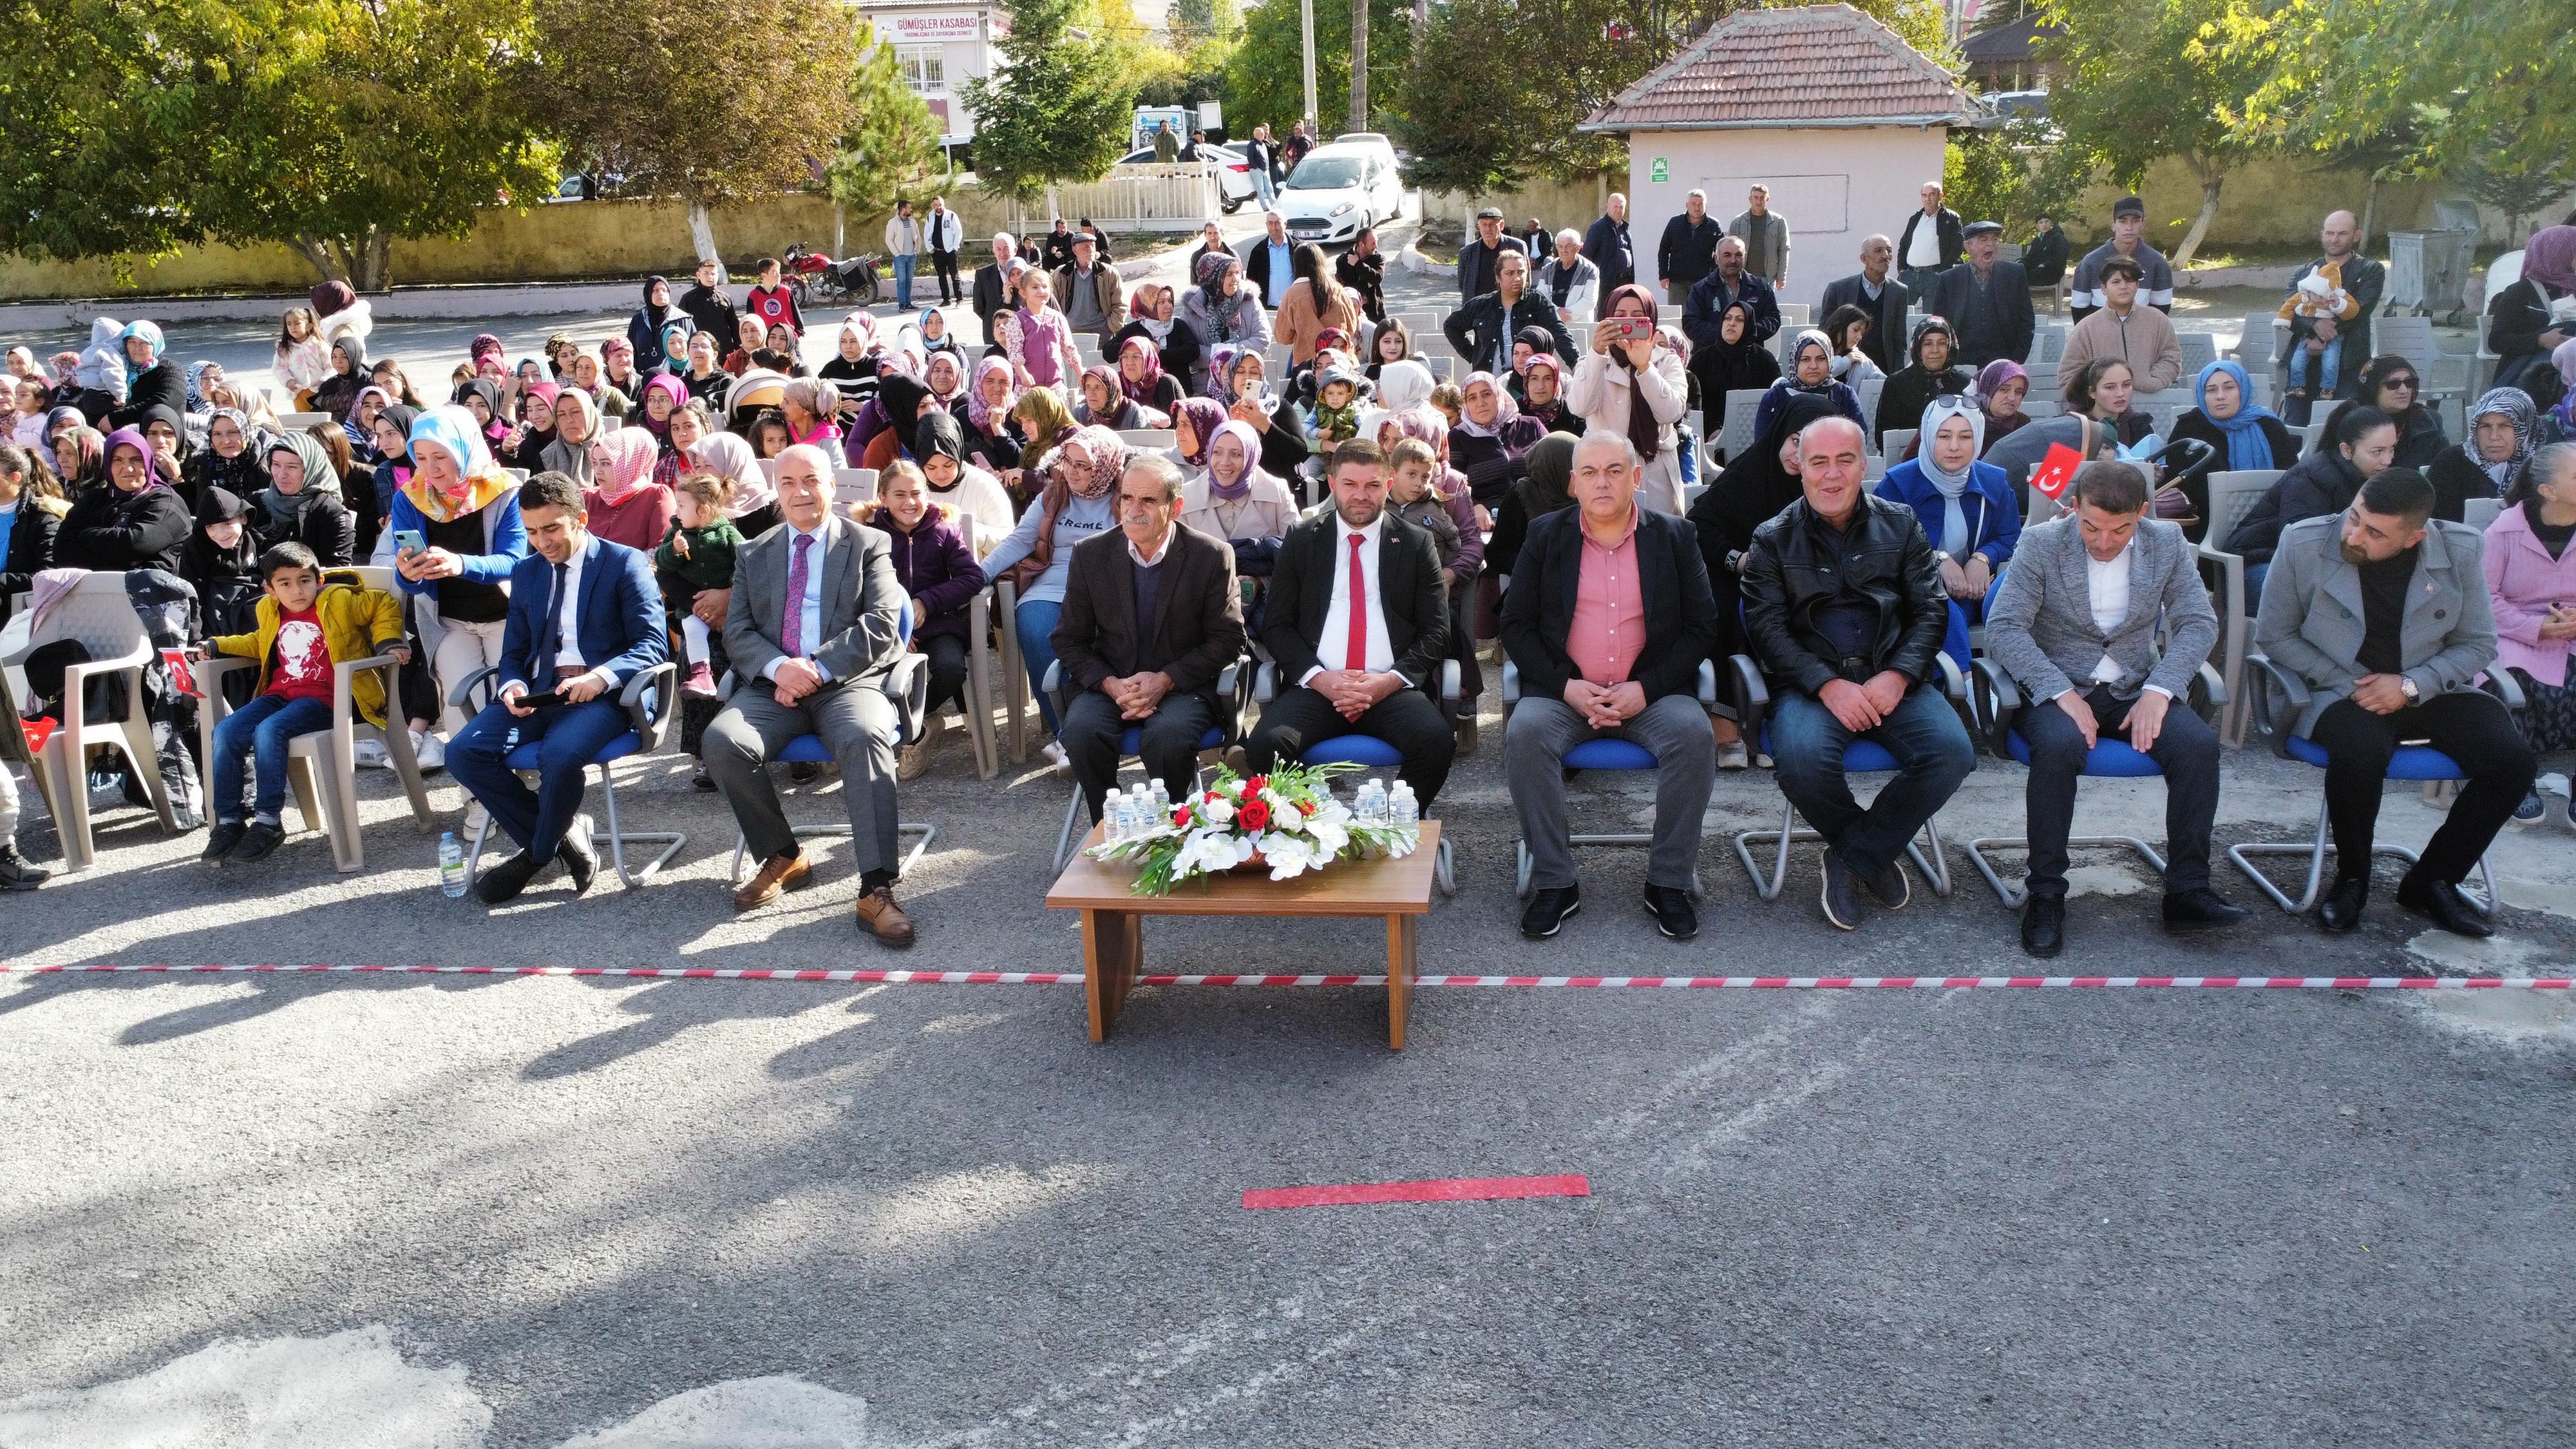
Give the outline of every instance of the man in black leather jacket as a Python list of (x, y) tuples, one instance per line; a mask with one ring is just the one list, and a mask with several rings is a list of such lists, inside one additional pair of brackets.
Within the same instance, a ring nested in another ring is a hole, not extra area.
[[(1860, 886), (1891, 910), (1907, 903), (1911, 891), (1900, 858), (1907, 844), (1974, 768), (1973, 744), (1934, 674), (1950, 615), (1934, 551), (1910, 508), (1866, 493), (1862, 431), (1847, 419), (1828, 416), (1800, 434), (1803, 497), (1755, 531), (1742, 574), (1745, 626), (1756, 660), (1775, 691), (1767, 732), (1781, 790), (1826, 841), (1821, 901), (1828, 921), (1845, 930), (1857, 926)], [(1866, 811), (1856, 803), (1845, 776), (1845, 748), (1861, 737), (1880, 745), (1899, 769)]]

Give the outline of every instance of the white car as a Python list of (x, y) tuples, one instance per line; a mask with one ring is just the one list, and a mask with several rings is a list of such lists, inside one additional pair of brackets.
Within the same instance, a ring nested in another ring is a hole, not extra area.
[(1401, 216), (1405, 193), (1392, 145), (1383, 135), (1361, 133), (1340, 138), (1310, 151), (1279, 187), (1275, 205), (1293, 241), (1331, 243), (1352, 241), (1360, 230)]
[[(1202, 156), (1218, 165), (1218, 177), (1223, 211), (1230, 216), (1257, 193), (1247, 161), (1238, 146), (1207, 143), (1200, 147)], [(1155, 164), (1155, 155), (1150, 146), (1130, 153), (1120, 159), (1118, 165)]]

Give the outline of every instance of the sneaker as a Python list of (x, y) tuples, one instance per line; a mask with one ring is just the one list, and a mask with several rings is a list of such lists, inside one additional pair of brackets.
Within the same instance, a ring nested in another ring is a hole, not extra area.
[(1071, 769), (1069, 757), (1059, 742), (1049, 741), (1044, 747), (1042, 754), (1050, 770), (1059, 775), (1070, 775)]
[(12, 841), (0, 840), (0, 891), (18, 892), (33, 891), (49, 878), (51, 872), (35, 866), (20, 853)]
[(1693, 939), (1698, 934), (1699, 926), (1694, 908), (1685, 890), (1648, 883), (1643, 890), (1643, 907), (1655, 921), (1659, 932), (1668, 939), (1684, 941)]
[(698, 791), (713, 792), (717, 790), (717, 784), (707, 772), (704, 762), (700, 761), (694, 765), (690, 781), (691, 788)]
[(488, 822), (488, 813), (479, 801), (469, 803), (463, 822), (463, 830), (470, 837), (473, 833), (485, 830)]
[(444, 762), (444, 743), (442, 738), (433, 732), (413, 731), (412, 736), (415, 756), (420, 769), (425, 773), (443, 770)]
[(373, 739), (359, 739), (352, 743), (352, 758), (354, 767), (364, 769), (385, 769), (391, 766), (390, 756), (382, 743)]
[(2514, 809), (2511, 819), (2514, 824), (2525, 826), (2536, 825), (2544, 819), (2546, 811), (2545, 803), (2536, 786)]
[(717, 691), (714, 678), (709, 665), (702, 661), (693, 665), (682, 685), (682, 691), (687, 694), (713, 698)]
[(281, 825), (253, 820), (226, 856), (228, 863), (247, 864), (265, 860), (282, 843), (284, 832)]
[(1520, 923), (1520, 932), (1528, 939), (1547, 939), (1557, 934), (1564, 921), (1579, 911), (1579, 887), (1569, 886), (1537, 890)]
[(1716, 767), (1722, 770), (1745, 770), (1751, 765), (1751, 755), (1745, 743), (1740, 739), (1721, 743), (1716, 746)]
[(917, 744), (904, 746), (899, 750), (897, 777), (899, 781), (910, 781), (918, 779), (926, 772), (928, 762), (926, 746)]
[(246, 821), (229, 821), (216, 823), (201, 855), (201, 860), (207, 863), (220, 863), (240, 842), (246, 830)]
[(1846, 931), (1855, 929), (1860, 919), (1859, 877), (1834, 848), (1828, 847), (1822, 859), (1820, 897), (1823, 913), (1830, 924)]

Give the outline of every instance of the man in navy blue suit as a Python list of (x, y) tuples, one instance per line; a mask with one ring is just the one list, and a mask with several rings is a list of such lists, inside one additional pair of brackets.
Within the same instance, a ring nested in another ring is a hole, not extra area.
[[(522, 850), (480, 876), (475, 890), (488, 905), (512, 900), (560, 853), (576, 894), (587, 890), (598, 868), (587, 817), (579, 813), (587, 767), (632, 724), (617, 695), (629, 679), (668, 657), (664, 612), (650, 560), (643, 552), (589, 535), (581, 488), (569, 475), (549, 470), (532, 476), (519, 490), (519, 506), (533, 552), (514, 567), (497, 690), (492, 700), (450, 743), (446, 766)], [(533, 793), (504, 762), (512, 748), (539, 740), (539, 788)], [(558, 702), (529, 706), (522, 699), (548, 693)]]

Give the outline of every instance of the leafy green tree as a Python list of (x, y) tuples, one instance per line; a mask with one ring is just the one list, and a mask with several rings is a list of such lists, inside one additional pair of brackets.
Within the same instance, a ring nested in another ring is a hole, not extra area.
[(863, 218), (890, 211), (898, 199), (919, 200), (935, 189), (934, 175), (941, 167), (942, 126), (903, 77), (892, 46), (875, 42), (871, 26), (861, 20), (855, 45), (861, 54), (849, 84), (852, 125), (827, 169), (826, 184), (834, 199)]
[(1012, 31), (998, 43), (1000, 55), (990, 75), (967, 82), (962, 93), (978, 120), (975, 153), (977, 175), (985, 189), (1028, 205), (1065, 181), (1081, 183), (1098, 179), (1126, 153), (1137, 83), (1122, 71), (1113, 41), (1079, 28), (1091, 9), (1083, 0), (1006, 0)]
[[(1227, 73), (1227, 124), (1232, 135), (1246, 136), (1257, 122), (1279, 128), (1304, 115), (1303, 46), (1300, 7), (1294, 0), (1267, 0), (1246, 15), (1241, 39)], [(1342, 109), (1334, 103), (1351, 90), (1351, 12), (1349, 0), (1319, 0), (1315, 7), (1316, 73), (1320, 125)], [(1369, 56), (1369, 94), (1389, 97), (1396, 93), (1410, 55), (1413, 13), (1411, 0), (1368, 0)]]
[(69, 0), (23, 8), (11, 18), (11, 46), (0, 48), (0, 132), (11, 139), (0, 167), (0, 248), (64, 258), (156, 256), (197, 241), (290, 245), (321, 274), (371, 291), (385, 286), (392, 238), (467, 234), (480, 207), (534, 200), (552, 187), (551, 151), (538, 136), (527, 101), (535, 24), (525, 0), (189, 0), (162, 6), (140, 0)]
[(2136, 187), (2152, 163), (2169, 155), (2183, 159), (2201, 188), (2201, 203), (2172, 260), (2186, 266), (2215, 218), (2231, 161), (2265, 142), (2233, 119), (2267, 76), (2264, 62), (2225, 45), (2226, 0), (2045, 0), (2041, 12), (2067, 29), (2065, 34), (2041, 40), (2042, 55), (2064, 66), (2065, 81), (2053, 91), (2050, 114), (2074, 156), (2098, 163), (2120, 184)]
[(836, 0), (551, 0), (545, 13), (549, 48), (538, 90), (547, 116), (567, 141), (629, 193), (676, 197), (689, 204), (693, 240), (700, 260), (716, 258), (710, 207), (802, 187), (817, 181), (850, 131), (857, 48), (847, 12)]

